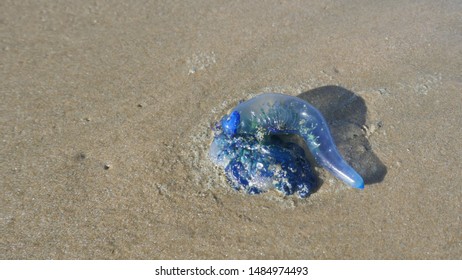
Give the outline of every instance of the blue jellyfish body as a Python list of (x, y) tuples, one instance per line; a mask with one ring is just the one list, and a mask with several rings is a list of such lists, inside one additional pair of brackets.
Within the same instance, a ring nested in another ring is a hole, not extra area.
[(273, 93), (259, 95), (238, 105), (216, 125), (214, 138), (209, 153), (212, 160), (225, 169), (226, 175), (234, 188), (241, 189), (254, 194), (265, 191), (272, 186), (287, 195), (296, 193), (301, 197), (307, 197), (316, 186), (316, 179), (303, 150), (298, 144), (284, 141), (282, 135), (297, 135), (303, 138), (309, 150), (318, 164), (349, 185), (356, 188), (364, 189), (364, 182), (360, 175), (346, 163), (339, 153), (333, 141), (326, 122), (318, 110), (304, 100), (296, 97)]

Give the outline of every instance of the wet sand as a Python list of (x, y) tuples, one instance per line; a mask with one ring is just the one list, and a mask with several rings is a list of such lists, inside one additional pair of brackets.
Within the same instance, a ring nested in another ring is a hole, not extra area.
[[(3, 1), (0, 5), (0, 187), (0, 259), (462, 259), (462, 253), (462, 128), (462, 4), (455, 1), (263, 1), (179, 1), (136, 3), (89, 1)], [(280, 92), (309, 100), (325, 114), (342, 155), (367, 179), (364, 191), (349, 188), (321, 169), (316, 169), (322, 182), (317, 192), (307, 199), (284, 197), (275, 191), (256, 196), (250, 196), (230, 190), (222, 171), (207, 161), (207, 150), (212, 138), (209, 126), (239, 102), (263, 92)]]

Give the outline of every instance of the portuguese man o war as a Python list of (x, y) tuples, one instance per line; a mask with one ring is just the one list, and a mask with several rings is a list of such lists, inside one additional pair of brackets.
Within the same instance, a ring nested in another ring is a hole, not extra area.
[(286, 195), (298, 194), (302, 198), (309, 196), (317, 186), (317, 180), (303, 148), (287, 139), (291, 135), (298, 135), (304, 140), (315, 161), (332, 174), (352, 187), (360, 189), (364, 189), (364, 182), (361, 176), (351, 167), (345, 161), (337, 150), (326, 122), (320, 112), (306, 101), (296, 97), (275, 93), (265, 93), (239, 104), (228, 114), (213, 126), (214, 138), (210, 148), (209, 155), (213, 162), (224, 168), (227, 177), (233, 188), (252, 194), (264, 192), (273, 187)]

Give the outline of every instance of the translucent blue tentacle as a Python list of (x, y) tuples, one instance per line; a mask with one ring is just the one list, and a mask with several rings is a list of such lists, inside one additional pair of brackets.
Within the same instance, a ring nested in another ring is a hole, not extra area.
[(364, 182), (361, 176), (351, 167), (347, 164), (338, 151), (331, 136), (327, 123), (319, 111), (307, 102), (301, 99), (296, 97), (273, 93), (263, 94), (239, 104), (228, 116), (223, 118), (222, 125), (225, 128), (224, 133), (231, 137), (235, 135), (252, 135), (259, 139), (263, 139), (265, 136), (277, 134), (296, 134), (300, 136), (305, 140), (308, 147), (318, 164), (349, 185), (355, 188), (364, 189)]

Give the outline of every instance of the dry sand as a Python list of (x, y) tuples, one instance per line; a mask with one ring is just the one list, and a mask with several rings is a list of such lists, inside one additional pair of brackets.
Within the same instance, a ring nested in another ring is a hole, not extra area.
[[(0, 258), (5, 259), (274, 259), (462, 259), (462, 163), (462, 1), (457, 1), (142, 1), (0, 1)], [(284, 197), (276, 192), (250, 196), (231, 191), (222, 173), (207, 160), (207, 151), (211, 138), (209, 126), (242, 99), (270, 91), (299, 96), (319, 107), (328, 119), (341, 152), (365, 176), (368, 183), (364, 192), (350, 188), (318, 168), (322, 184), (317, 192), (307, 199)]]

